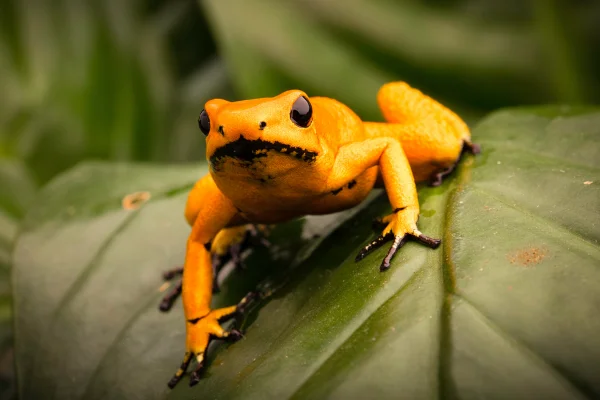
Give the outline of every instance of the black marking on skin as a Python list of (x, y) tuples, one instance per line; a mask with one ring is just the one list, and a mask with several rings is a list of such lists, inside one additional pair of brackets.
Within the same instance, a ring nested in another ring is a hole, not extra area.
[(210, 241), (206, 243), (205, 242), (204, 246), (206, 250), (210, 252), (212, 244)]
[(217, 148), (215, 152), (210, 156), (210, 163), (214, 166), (219, 164), (224, 158), (228, 157), (236, 159), (240, 161), (252, 163), (259, 158), (266, 157), (268, 151), (272, 150), (283, 154), (287, 154), (299, 160), (311, 163), (316, 162), (317, 152), (304, 149), (300, 147), (290, 146), (277, 141), (271, 142), (260, 139), (249, 140), (241, 136), (238, 140), (228, 143), (221, 147)]
[(224, 135), (224, 129), (223, 125), (221, 125), (218, 127), (218, 131), (223, 137)]
[(268, 124), (264, 121), (261, 121), (259, 125), (259, 130), (264, 130), (264, 129), (267, 125)]
[(193, 319), (189, 319), (186, 321), (192, 324), (195, 324), (201, 320), (202, 319), (206, 317), (209, 313), (206, 314), (201, 316)]
[[(345, 186), (349, 189), (352, 189), (357, 183), (357, 181), (353, 179)], [(343, 190), (343, 187), (340, 188), (332, 191), (330, 192), (334, 195), (336, 195), (339, 193)]]
[(408, 207), (404, 206), (406, 207), (400, 207), (393, 210), (394, 215), (395, 214), (406, 209)]
[(269, 181), (274, 179), (274, 176), (270, 175), (265, 176), (267, 177), (263, 177), (259, 178), (259, 180), (261, 183), (265, 183), (269, 182)]

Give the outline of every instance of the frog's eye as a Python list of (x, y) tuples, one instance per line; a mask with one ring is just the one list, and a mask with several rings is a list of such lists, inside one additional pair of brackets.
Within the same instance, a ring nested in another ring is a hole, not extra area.
[(307, 98), (301, 95), (294, 103), (291, 110), (290, 115), (291, 120), (297, 125), (301, 127), (305, 128), (309, 126), (312, 120), (312, 108), (311, 104)]
[(210, 120), (208, 115), (206, 111), (202, 110), (198, 119), (198, 124), (201, 131), (206, 135), (208, 135), (210, 130)]

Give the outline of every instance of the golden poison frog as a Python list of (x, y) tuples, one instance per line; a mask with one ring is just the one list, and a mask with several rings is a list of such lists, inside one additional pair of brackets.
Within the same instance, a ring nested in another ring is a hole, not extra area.
[[(479, 153), (479, 147), (472, 142), (467, 125), (452, 111), (402, 81), (384, 84), (376, 98), (386, 122), (364, 122), (348, 107), (336, 100), (324, 97), (310, 97), (300, 90), (291, 90), (274, 97), (232, 102), (221, 99), (208, 100), (199, 118), (199, 128), (206, 137), (206, 154), (210, 172), (196, 183), (187, 200), (185, 216), (192, 229), (188, 239), (182, 281), (162, 300), (161, 309), (167, 311), (181, 292), (186, 320), (185, 354), (181, 366), (169, 383), (170, 388), (175, 386), (195, 358), (197, 365), (190, 378), (190, 386), (198, 382), (209, 342), (213, 338), (236, 340), (242, 336), (238, 330), (225, 330), (220, 324), (244, 311), (253, 294), (230, 307), (211, 309), (211, 300), (218, 272), (224, 261), (237, 258), (231, 248), (248, 242), (251, 224), (276, 224), (302, 216), (332, 213), (353, 207), (362, 202), (373, 188), (385, 188), (394, 212), (382, 219), (384, 228), (380, 236), (363, 248), (356, 258), (357, 262), (377, 248), (389, 242), (389, 249), (381, 264), (381, 271), (388, 269), (394, 255), (409, 237), (431, 248), (437, 248), (441, 242), (418, 231), (419, 206), (415, 182), (429, 180), (432, 185), (438, 185), (455, 167), (464, 151)], [(170, 271), (165, 278), (174, 277)]]

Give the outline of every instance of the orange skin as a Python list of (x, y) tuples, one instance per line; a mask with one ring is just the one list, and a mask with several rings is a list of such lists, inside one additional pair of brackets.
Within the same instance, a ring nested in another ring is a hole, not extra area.
[[(348, 209), (362, 202), (373, 188), (384, 184), (391, 206), (397, 211), (382, 220), (387, 224), (382, 235), (394, 238), (394, 250), (402, 245), (401, 240), (408, 235), (430, 240), (417, 229), (419, 209), (415, 183), (457, 163), (463, 144), (471, 145), (470, 133), (466, 124), (450, 110), (403, 82), (385, 84), (379, 91), (378, 102), (387, 123), (364, 122), (348, 107), (333, 99), (322, 97), (311, 97), (312, 119), (306, 128), (291, 121), (290, 112), (295, 101), (306, 93), (293, 89), (274, 97), (234, 102), (219, 99), (208, 101), (204, 107), (211, 124), (206, 140), (206, 156), (210, 163), (210, 173), (199, 180), (189, 195), (184, 215), (193, 228), (188, 240), (184, 268), (182, 295), (187, 327), (186, 353), (183, 364), (171, 382), (179, 381), (193, 356), (201, 364), (211, 337), (226, 338), (229, 334), (218, 321), (231, 316), (238, 310), (237, 306), (211, 310), (213, 274), (209, 247), (217, 241), (222, 249), (223, 242), (219, 237), (236, 236), (235, 227), (250, 223), (272, 224), (307, 215), (325, 214)], [(242, 134), (245, 141), (279, 142), (280, 148), (268, 150), (257, 148), (244, 158), (225, 152), (225, 146), (239, 140)], [(300, 150), (306, 151), (305, 156), (297, 158)], [(191, 376), (194, 384), (198, 378), (196, 372)], [(290, 155), (290, 147), (298, 151)]]

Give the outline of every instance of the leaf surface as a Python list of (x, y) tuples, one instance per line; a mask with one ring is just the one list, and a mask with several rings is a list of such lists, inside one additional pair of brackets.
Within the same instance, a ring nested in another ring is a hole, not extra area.
[[(214, 306), (235, 304), (241, 296), (261, 283), (268, 282), (278, 289), (246, 317), (246, 338), (235, 344), (214, 346), (203, 381), (190, 390), (185, 380), (171, 392), (165, 386), (183, 356), (184, 326), (180, 303), (168, 314), (158, 313), (162, 270), (181, 264), (188, 230), (182, 216), (187, 190), (206, 171), (197, 166), (89, 164), (78, 166), (49, 184), (27, 216), (15, 250), (16, 353), (21, 398), (245, 398), (324, 398), (389, 397), (490, 398), (590, 398), (600, 396), (600, 321), (596, 315), (600, 305), (600, 224), (600, 112), (596, 109), (549, 107), (498, 111), (479, 124), (472, 135), (484, 148), (480, 157), (465, 157), (455, 175), (438, 188), (419, 187), (422, 214), (418, 225), (425, 234), (443, 238), (443, 246), (433, 251), (410, 241), (397, 255), (390, 270), (381, 274), (377, 268), (386, 250), (380, 249), (359, 263), (353, 261), (358, 249), (374, 236), (370, 220), (391, 211), (384, 195), (375, 195), (359, 209), (324, 217), (311, 217), (279, 226), (273, 235), (274, 250), (256, 249), (246, 260), (249, 269), (228, 276)], [(152, 198), (135, 211), (122, 209), (122, 196), (139, 191), (148, 191)]]

